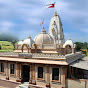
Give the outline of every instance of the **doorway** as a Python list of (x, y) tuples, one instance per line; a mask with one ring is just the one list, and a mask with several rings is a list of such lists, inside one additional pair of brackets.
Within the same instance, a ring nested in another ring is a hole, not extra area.
[(26, 65), (24, 65), (22, 66), (23, 70), (22, 74), (23, 72), (23, 82), (29, 82), (30, 76), (30, 66)]

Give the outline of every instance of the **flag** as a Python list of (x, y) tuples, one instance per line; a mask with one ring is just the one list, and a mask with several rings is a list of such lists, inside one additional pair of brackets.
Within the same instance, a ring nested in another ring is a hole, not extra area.
[(55, 8), (55, 2), (52, 4), (48, 4), (46, 5), (48, 9), (49, 8)]
[(40, 26), (44, 23), (44, 19), (40, 25)]

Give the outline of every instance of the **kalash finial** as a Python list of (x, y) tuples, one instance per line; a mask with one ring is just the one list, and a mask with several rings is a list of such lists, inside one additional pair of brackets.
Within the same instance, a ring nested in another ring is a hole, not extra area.
[(41, 32), (43, 33), (46, 33), (46, 31), (44, 27), (43, 28)]
[(71, 38), (68, 39), (71, 40)]
[(31, 39), (30, 34), (28, 38), (29, 39)]
[(20, 41), (25, 41), (23, 39)]
[(57, 10), (55, 8), (55, 15), (57, 15)]

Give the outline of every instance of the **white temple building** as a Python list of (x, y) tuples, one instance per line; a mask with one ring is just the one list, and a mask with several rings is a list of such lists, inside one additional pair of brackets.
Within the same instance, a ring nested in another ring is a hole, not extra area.
[[(9, 88), (14, 88), (18, 85), (21, 85), (17, 87), (19, 88), (23, 88), (22, 85), (19, 84), (23, 83), (28, 82), (27, 86), (25, 83), (26, 88), (28, 86), (30, 86), (30, 88), (81, 88), (80, 86), (78, 87), (72, 87), (69, 79), (75, 78), (82, 78), (85, 71), (77, 68), (82, 68), (80, 67), (82, 66), (78, 67), (75, 65), (76, 61), (83, 58), (85, 55), (82, 54), (82, 52), (76, 52), (76, 46), (70, 38), (65, 42), (64, 33), (61, 20), (59, 15), (58, 15), (56, 10), (52, 18), (51, 19), (49, 29), (49, 33), (46, 33), (46, 29), (43, 27), (43, 28), (39, 34), (34, 38), (34, 40), (29, 36), (27, 39), (19, 41), (16, 45), (15, 50), (14, 52), (10, 53), (0, 53), (0, 85), (3, 85), (5, 82), (5, 86), (7, 87), (9, 83)], [(80, 73), (80, 75), (77, 74), (78, 70)], [(88, 86), (86, 87), (87, 88), (88, 88)], [(72, 64), (73, 62), (74, 64)], [(73, 84), (75, 84), (74, 82)], [(83, 86), (82, 88), (84, 88)]]

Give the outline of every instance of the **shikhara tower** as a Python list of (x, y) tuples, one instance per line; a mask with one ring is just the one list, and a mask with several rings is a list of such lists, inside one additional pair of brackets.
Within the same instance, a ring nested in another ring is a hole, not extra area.
[(50, 25), (49, 28), (49, 33), (54, 39), (54, 43), (59, 44), (64, 44), (65, 42), (63, 29), (61, 20), (59, 14), (58, 16), (56, 9), (55, 12), (52, 18), (51, 19)]

